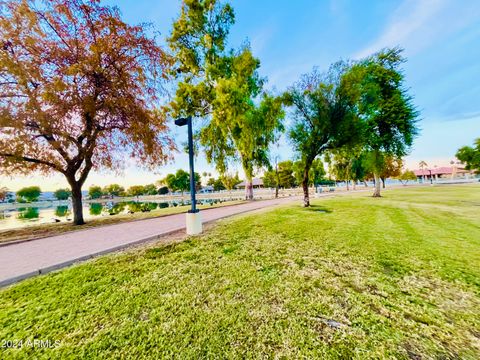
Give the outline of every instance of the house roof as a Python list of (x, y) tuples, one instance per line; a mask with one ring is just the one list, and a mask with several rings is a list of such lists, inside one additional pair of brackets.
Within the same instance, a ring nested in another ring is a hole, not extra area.
[(418, 176), (429, 176), (430, 174), (430, 170), (432, 175), (450, 175), (454, 173), (458, 174), (459, 173), (469, 173), (469, 171), (459, 167), (453, 168), (455, 167), (437, 167), (439, 168), (427, 169), (423, 169), (414, 170), (415, 175)]
[[(253, 186), (264, 186), (263, 179), (259, 178), (255, 178), (252, 180)], [(235, 187), (237, 188), (241, 187), (245, 187), (247, 182), (243, 181), (242, 182), (236, 185)]]

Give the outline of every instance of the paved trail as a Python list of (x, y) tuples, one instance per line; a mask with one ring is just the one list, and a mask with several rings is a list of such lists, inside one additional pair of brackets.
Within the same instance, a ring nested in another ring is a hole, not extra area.
[[(70, 265), (75, 262), (88, 259), (94, 256), (111, 252), (125, 247), (154, 239), (185, 228), (185, 213), (161, 217), (92, 228), (35, 240), (0, 247), (0, 286), (4, 286), (23, 279)], [(299, 202), (299, 197), (288, 197), (254, 202), (210, 209), (201, 211), (203, 222), (208, 222), (245, 212), (287, 203), (295, 200)]]

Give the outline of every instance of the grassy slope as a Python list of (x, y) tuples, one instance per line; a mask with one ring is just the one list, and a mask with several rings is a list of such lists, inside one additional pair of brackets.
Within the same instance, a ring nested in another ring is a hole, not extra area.
[[(62, 233), (80, 230), (95, 227), (120, 223), (151, 218), (161, 217), (174, 214), (185, 213), (190, 209), (190, 206), (179, 206), (160, 209), (156, 209), (149, 212), (138, 212), (131, 214), (119, 214), (111, 216), (104, 216), (88, 220), (85, 225), (77, 226), (72, 223), (55, 223), (35, 225), (22, 228), (6, 230), (0, 230), (0, 243), (44, 237), (57, 235)], [(211, 205), (197, 205), (201, 209), (207, 209), (244, 203), (244, 201), (233, 200), (235, 201), (228, 201)]]
[(274, 357), (297, 358), (304, 355), (310, 358), (451, 358), (480, 359), (480, 186), (451, 186), (387, 191), (383, 199), (374, 199), (363, 195), (318, 200), (310, 210), (294, 206), (223, 221), (205, 236), (169, 246), (154, 247), (108, 256), (52, 274), (28, 280), (0, 292), (0, 339), (43, 339), (60, 340), (63, 344), (55, 350), (35, 349), (7, 350), (2, 357), (89, 358), (158, 358), (178, 355), (182, 358), (225, 358)]

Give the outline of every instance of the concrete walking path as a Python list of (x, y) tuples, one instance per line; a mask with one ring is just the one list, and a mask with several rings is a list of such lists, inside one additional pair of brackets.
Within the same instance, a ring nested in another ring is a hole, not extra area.
[[(80, 261), (111, 252), (136, 244), (156, 239), (185, 228), (185, 212), (180, 214), (103, 226), (53, 236), (4, 246), (0, 247), (0, 286), (4, 286), (26, 278), (58, 269), (70, 265), (75, 262)], [(255, 201), (243, 204), (201, 210), (202, 220), (205, 223), (238, 214), (295, 201), (299, 202), (300, 197), (288, 197), (276, 199)]]

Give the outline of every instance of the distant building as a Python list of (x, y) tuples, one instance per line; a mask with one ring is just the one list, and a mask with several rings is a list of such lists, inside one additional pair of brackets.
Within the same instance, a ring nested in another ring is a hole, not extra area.
[[(258, 178), (254, 178), (252, 181), (253, 185), (253, 188), (263, 188), (264, 186), (263, 179)], [(246, 183), (247, 182), (243, 181), (242, 182), (236, 185), (235, 184), (235, 188), (240, 189), (244, 189), (246, 185)]]
[(197, 192), (202, 193), (209, 193), (214, 192), (214, 187), (210, 185), (205, 185), (207, 186), (204, 186)]
[(434, 179), (444, 179), (448, 178), (452, 179), (457, 178), (468, 178), (472, 172), (463, 168), (457, 167), (437, 167), (439, 168), (413, 170), (418, 179), (426, 178), (424, 179), (430, 180), (430, 176)]

